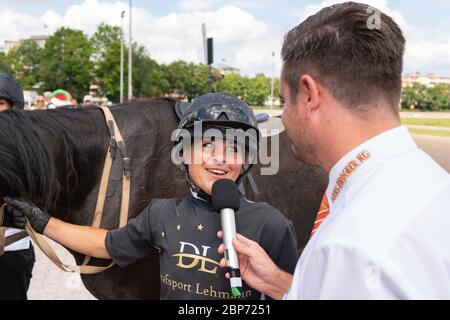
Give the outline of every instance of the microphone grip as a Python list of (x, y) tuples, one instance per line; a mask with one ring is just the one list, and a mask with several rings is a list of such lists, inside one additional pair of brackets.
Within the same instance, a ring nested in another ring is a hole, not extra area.
[(234, 269), (239, 269), (239, 263), (238, 256), (232, 244), (232, 238), (236, 237), (235, 214), (233, 209), (225, 208), (220, 210), (221, 218), (221, 222), (223, 234), (223, 242), (225, 251), (224, 253), (227, 264), (228, 267)]
[(238, 255), (233, 246), (232, 241), (233, 238), (236, 237), (236, 233), (235, 214), (233, 209), (228, 208), (220, 209), (221, 221), (222, 229), (223, 233), (224, 255), (226, 260), (228, 269), (230, 273), (230, 283), (232, 288), (242, 288), (242, 283), (240, 275)]

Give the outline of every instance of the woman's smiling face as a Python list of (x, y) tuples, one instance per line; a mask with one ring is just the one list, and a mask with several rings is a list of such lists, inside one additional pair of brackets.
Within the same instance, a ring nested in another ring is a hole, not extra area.
[(244, 157), (243, 149), (235, 143), (228, 142), (217, 138), (215, 141), (204, 139), (199, 143), (194, 143), (191, 149), (190, 162), (188, 165), (190, 177), (196, 186), (205, 192), (211, 195), (212, 186), (215, 181), (222, 179), (228, 179), (236, 181), (241, 171)]

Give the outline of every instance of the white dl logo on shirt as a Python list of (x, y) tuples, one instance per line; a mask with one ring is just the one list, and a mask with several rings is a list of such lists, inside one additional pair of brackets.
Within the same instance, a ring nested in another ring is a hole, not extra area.
[[(190, 269), (194, 268), (200, 263), (198, 271), (203, 272), (209, 273), (216, 274), (217, 268), (220, 264), (216, 261), (207, 257), (207, 252), (211, 247), (202, 245), (201, 248), (203, 249), (201, 255), (199, 249), (196, 245), (186, 242), (180, 241), (180, 253), (175, 254), (172, 256), (178, 257), (178, 262), (176, 265), (181, 268)], [(207, 263), (217, 265), (211, 269), (207, 269)]]

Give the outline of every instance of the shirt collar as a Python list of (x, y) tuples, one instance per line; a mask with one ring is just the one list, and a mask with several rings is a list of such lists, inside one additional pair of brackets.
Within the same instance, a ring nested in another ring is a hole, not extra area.
[(196, 206), (205, 209), (208, 211), (214, 211), (212, 206), (211, 202), (201, 197), (197, 194), (197, 192), (191, 190), (191, 193), (189, 197), (187, 198)]
[[(191, 195), (187, 198), (196, 206), (216, 213), (216, 212), (213, 207), (211, 201), (206, 200), (202, 197), (199, 196), (195, 191), (191, 190)], [(241, 208), (249, 204), (251, 204), (251, 202), (246, 199), (242, 193), (239, 193), (240, 199), (240, 206)]]
[(337, 196), (335, 201), (332, 201), (333, 195), (333, 190), (335, 189), (337, 181), (345, 167), (360, 154), (363, 152), (368, 152), (369, 158), (365, 161), (349, 176), (347, 178), (341, 189), (342, 194), (350, 187), (352, 183), (357, 177), (361, 175), (361, 171), (365, 171), (369, 168), (372, 168), (393, 157), (407, 151), (418, 147), (417, 146), (405, 126), (400, 126), (384, 132), (366, 141), (350, 151), (345, 155), (334, 165), (329, 174), (329, 184), (326, 192), (331, 207), (343, 197), (341, 193)]

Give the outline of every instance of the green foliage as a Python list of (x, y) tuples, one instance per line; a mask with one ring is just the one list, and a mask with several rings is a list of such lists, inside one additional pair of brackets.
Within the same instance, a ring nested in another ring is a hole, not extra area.
[(446, 84), (439, 84), (432, 87), (427, 87), (424, 85), (418, 84), (416, 83), (409, 87), (403, 88), (402, 95), (401, 107), (404, 109), (424, 111), (450, 110), (450, 85)]
[[(264, 76), (266, 75), (259, 74), (252, 78), (245, 77), (238, 74), (225, 75), (218, 85), (218, 91), (226, 91), (240, 97), (249, 104), (258, 106), (262, 105), (269, 100), (271, 91), (271, 78)], [(279, 81), (275, 81), (274, 88), (274, 96), (278, 96), (278, 85)]]
[(220, 91), (228, 92), (236, 96), (246, 100), (247, 96), (247, 92), (249, 88), (250, 79), (246, 77), (242, 76), (238, 74), (231, 74), (226, 76), (217, 84), (217, 90)]
[[(0, 55), (0, 70), (13, 73), (21, 82), (24, 89), (30, 89), (37, 83), (41, 82), (40, 93), (47, 90), (52, 91), (59, 88), (68, 90), (79, 100), (89, 92), (89, 85), (93, 82), (98, 83), (102, 93), (114, 102), (118, 102), (120, 95), (120, 28), (100, 23), (95, 34), (89, 40), (82, 32), (68, 28), (61, 28), (48, 39), (44, 49), (39, 49), (35, 43), (31, 41), (24, 42), (16, 49), (12, 50), (8, 56)], [(176, 61), (167, 65), (160, 65), (152, 59), (143, 47), (134, 42), (133, 47), (133, 96), (138, 98), (163, 96), (170, 93), (183, 98), (192, 99), (209, 91), (208, 66), (181, 61)], [(218, 69), (211, 69), (213, 91), (227, 91), (239, 96), (251, 104), (262, 105), (270, 93), (270, 80), (262, 75), (250, 78), (234, 74), (223, 77)], [(128, 47), (124, 46), (124, 76), (125, 96), (127, 96), (128, 70)]]
[[(121, 45), (120, 40), (120, 28), (102, 24), (98, 26), (97, 31), (91, 39), (92, 47), (93, 47), (94, 73), (102, 91), (108, 98), (114, 101), (119, 101), (120, 95), (120, 49)], [(124, 75), (127, 77), (128, 73), (124, 71)], [(124, 82), (125, 86), (127, 82), (125, 78)]]
[(176, 61), (163, 67), (164, 72), (167, 80), (169, 92), (191, 99), (197, 96), (208, 92), (208, 67), (202, 64), (198, 65), (182, 61)]
[(40, 79), (40, 66), (42, 51), (35, 42), (28, 40), (21, 42), (21, 45), (11, 50), (5, 58), (9, 66), (9, 72), (15, 75), (24, 90), (30, 90)]
[(9, 61), (3, 52), (0, 52), (0, 72), (6, 72), (11, 73), (12, 71), (10, 66), (10, 62)]
[(41, 70), (41, 76), (44, 83), (42, 89), (51, 91), (59, 88), (69, 90), (76, 99), (81, 100), (84, 94), (88, 93), (90, 82), (93, 80), (94, 66), (91, 56), (94, 50), (90, 40), (80, 31), (62, 27), (56, 31), (47, 41), (42, 55)]
[(263, 105), (265, 101), (269, 100), (270, 92), (270, 78), (268, 78), (263, 75), (258, 75), (250, 80), (248, 92), (246, 101), (251, 105)]
[(168, 84), (169, 92), (183, 96), (186, 96), (187, 92), (187, 84), (190, 80), (189, 73), (189, 63), (182, 61), (176, 61), (168, 65), (164, 66), (164, 70)]
[(134, 97), (162, 97), (167, 92), (169, 85), (164, 73), (163, 68), (154, 60), (149, 57), (144, 47), (135, 45), (133, 51), (133, 93)]
[(195, 97), (203, 94), (208, 93), (209, 89), (208, 82), (208, 66), (201, 64), (198, 65), (191, 63), (189, 65), (189, 75), (190, 81), (187, 82), (186, 89), (186, 94), (189, 99), (191, 99)]

